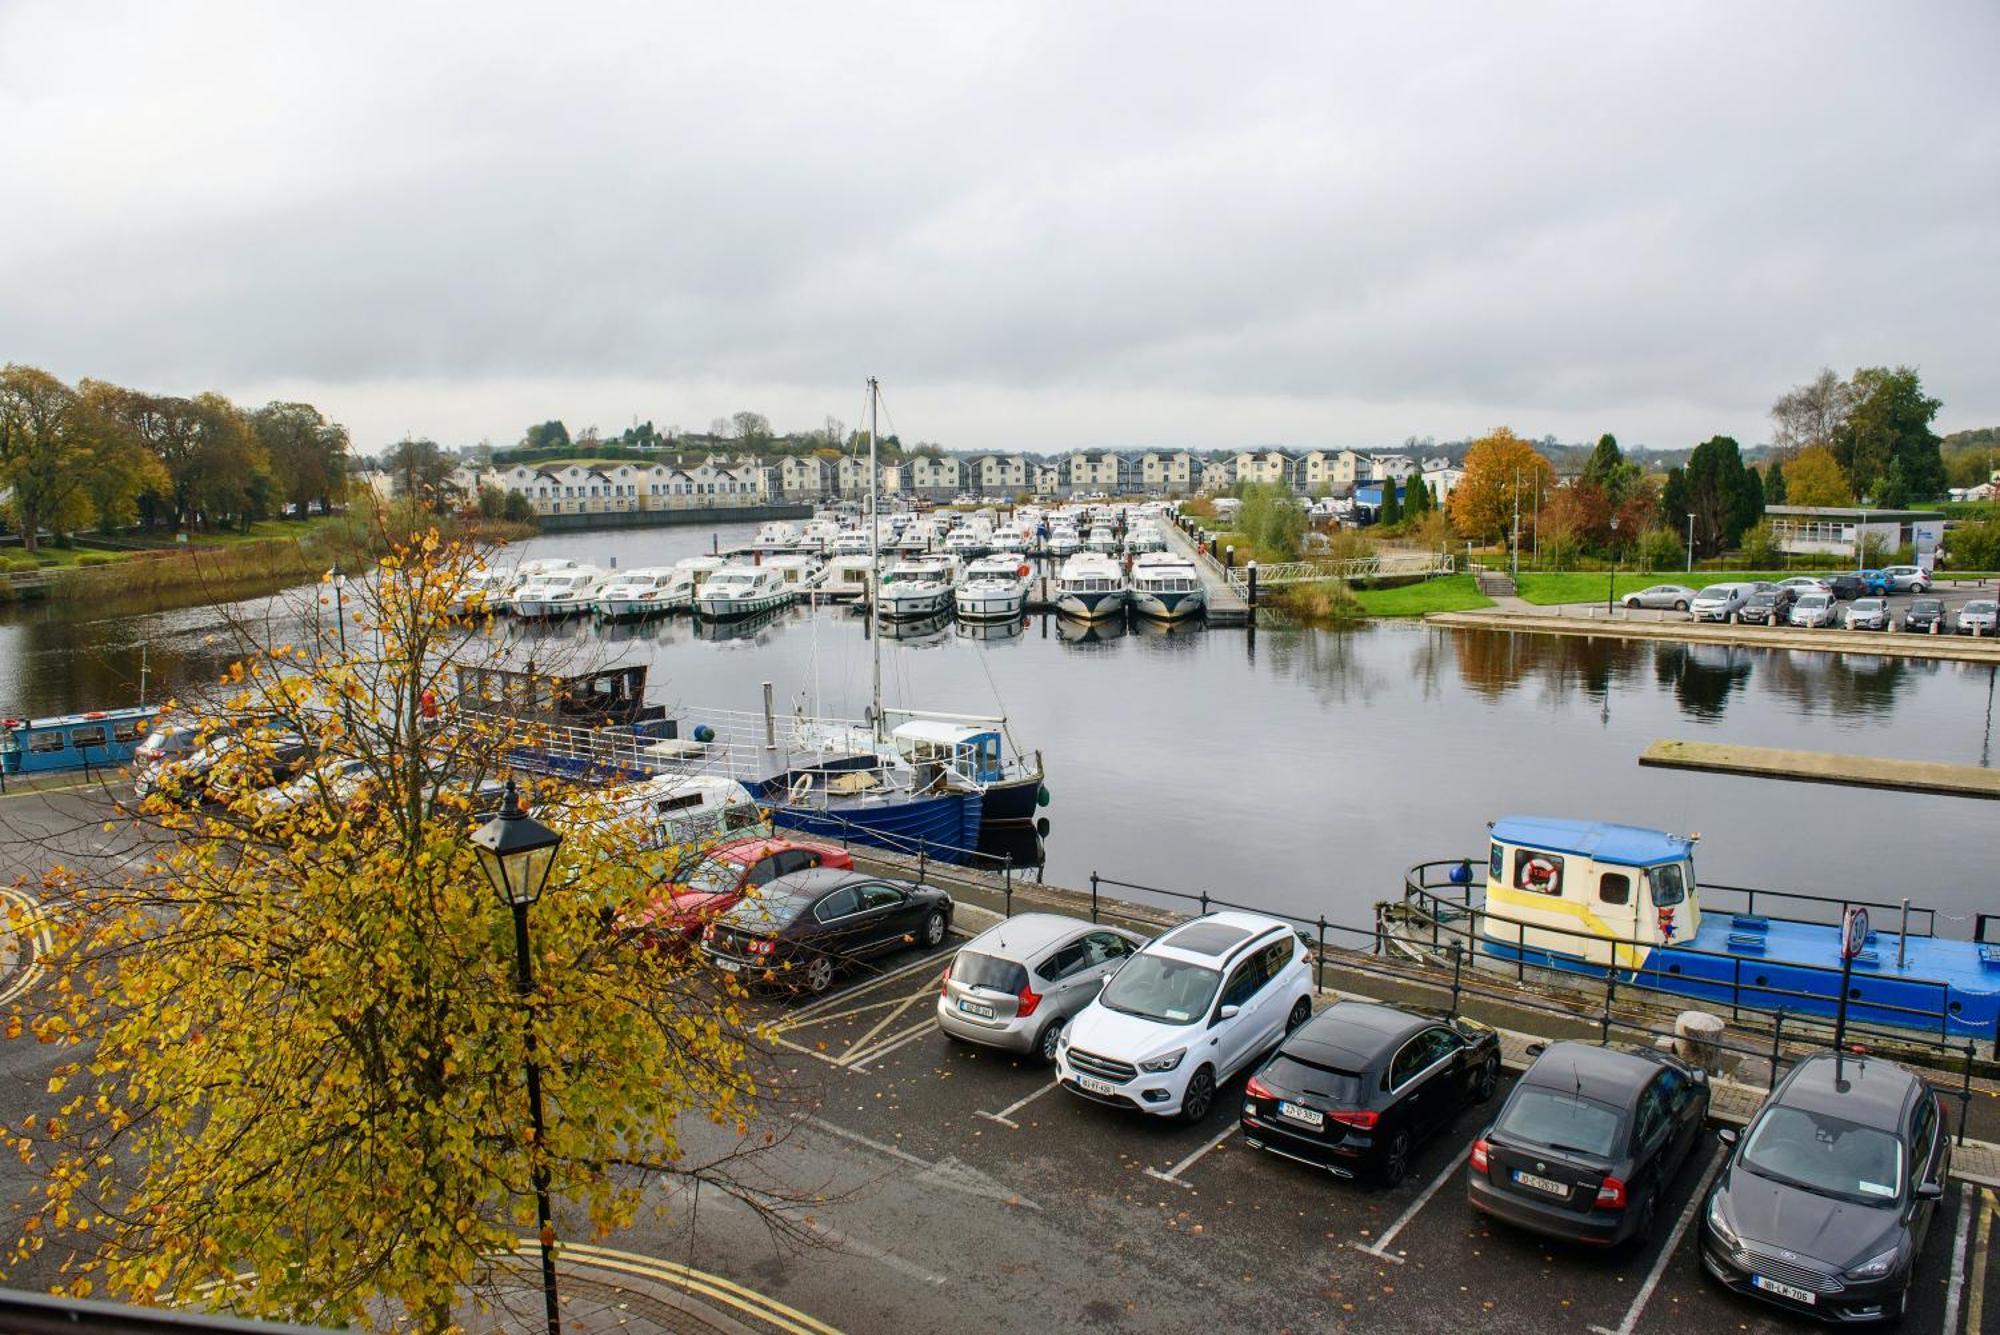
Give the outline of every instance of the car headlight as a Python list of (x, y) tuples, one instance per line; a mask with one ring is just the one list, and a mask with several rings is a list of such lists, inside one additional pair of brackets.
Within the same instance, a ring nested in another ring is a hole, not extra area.
[(1900, 1259), (1900, 1250), (1897, 1246), (1892, 1248), (1858, 1266), (1852, 1267), (1845, 1272), (1848, 1278), (1860, 1280), (1870, 1280), (1883, 1278), (1895, 1269)]
[(1711, 1229), (1722, 1242), (1731, 1250), (1738, 1250), (1741, 1246), (1741, 1239), (1729, 1222), (1723, 1209), (1722, 1198), (1719, 1194), (1711, 1199), (1707, 1213), (1707, 1220)]
[(1180, 1048), (1153, 1059), (1139, 1063), (1141, 1071), (1158, 1073), (1171, 1071), (1178, 1067), (1185, 1054), (1185, 1048)]

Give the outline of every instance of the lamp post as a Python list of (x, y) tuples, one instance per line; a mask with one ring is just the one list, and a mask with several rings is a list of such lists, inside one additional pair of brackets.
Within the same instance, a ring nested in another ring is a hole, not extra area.
[(1861, 520), (1856, 527), (1855, 549), (1857, 574), (1865, 567), (1865, 543), (1867, 510), (1870, 504), (1870, 498), (1864, 494), (1860, 499)]
[(1615, 580), (1618, 562), (1617, 540), (1618, 520), (1615, 514), (1610, 517), (1611, 542), (1613, 558), (1613, 564), (1607, 580), (1607, 617), (1613, 614), (1615, 587)]
[[(517, 960), (516, 991), (525, 1000), (532, 992), (533, 980), (528, 931), (528, 908), (541, 896), (563, 836), (529, 816), (521, 806), (514, 780), (509, 778), (499, 813), (470, 836), (482, 870), (498, 896), (512, 909)], [(539, 1070), (535, 1057), (532, 1013), (524, 1011), (526, 1035), (526, 1079), (533, 1140), (532, 1181), (537, 1203), (539, 1243), (548, 1335), (561, 1335), (553, 1252), (554, 1234), (551, 1218), (548, 1173), (543, 1159), (544, 1129)]]
[(345, 662), (347, 650), (345, 635), (343, 590), (344, 586), (344, 575), (337, 562), (330, 569), (336, 608), (336, 620), (343, 663)]
[(1688, 524), (1687, 570), (1691, 576), (1694, 556), (1694, 526), (1696, 515), (1692, 511), (1687, 514)]

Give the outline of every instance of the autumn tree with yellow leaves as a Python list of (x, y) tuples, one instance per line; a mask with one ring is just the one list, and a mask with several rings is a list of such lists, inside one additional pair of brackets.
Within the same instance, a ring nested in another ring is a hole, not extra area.
[[(535, 814), (567, 833), (546, 893), (533, 907), (533, 993), (516, 995), (512, 927), (468, 844), (516, 734), (454, 705), (455, 668), (499, 652), (478, 609), (457, 606), (478, 553), (428, 533), (394, 549), (369, 579), (306, 599), (292, 642), (257, 641), (208, 699), (180, 704), (217, 757), (195, 806), (172, 775), (114, 819), (144, 826), (143, 859), (119, 877), (59, 868), (38, 887), (47, 982), (16, 1003), (13, 1034), (75, 1051), (48, 1083), (49, 1110), (6, 1134), (42, 1175), (15, 1252), (17, 1263), (44, 1246), (71, 1248), (70, 1289), (315, 1321), (379, 1320), (383, 1309), (435, 1331), (536, 1225), (531, 1178), (545, 1170), (565, 1229), (615, 1230), (658, 1199), (661, 1177), (736, 1191), (783, 1230), (785, 1202), (734, 1177), (760, 1095), (759, 1038), (736, 993), (683, 953), (641, 948), (619, 925), (655, 884), (664, 856), (593, 787), (534, 781)], [(548, 1130), (531, 1136), (523, 1079), (530, 1043), (542, 1069)], [(717, 1123), (728, 1152), (698, 1159), (680, 1133), (689, 1116)], [(319, 758), (279, 799), (270, 789), (300, 737)]]
[(1470, 443), (1465, 459), (1463, 476), (1447, 498), (1452, 522), (1458, 533), (1485, 540), (1499, 538), (1511, 532), (1517, 505), (1524, 524), (1535, 514), (1538, 497), (1547, 495), (1554, 483), (1554, 467), (1532, 444), (1504, 426)]

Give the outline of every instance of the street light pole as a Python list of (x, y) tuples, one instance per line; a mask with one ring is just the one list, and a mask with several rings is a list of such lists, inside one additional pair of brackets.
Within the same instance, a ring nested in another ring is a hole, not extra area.
[(534, 988), (527, 910), (542, 894), (562, 836), (528, 815), (521, 805), (514, 780), (508, 779), (500, 812), (469, 837), (490, 884), (512, 911), (515, 932), (517, 993), (523, 1000), (525, 1068), (531, 1127), (531, 1179), (537, 1205), (538, 1233), (548, 1335), (561, 1335), (554, 1253), (555, 1242), (545, 1150), (545, 1128), (532, 1011), (526, 1003)]
[(1687, 513), (1688, 525), (1687, 570), (1691, 576), (1694, 556), (1694, 526), (1696, 515), (1692, 512)]
[(1610, 520), (1612, 556), (1612, 566), (1607, 581), (1607, 618), (1613, 614), (1615, 584), (1618, 562), (1617, 538), (1618, 520), (1615, 513)]

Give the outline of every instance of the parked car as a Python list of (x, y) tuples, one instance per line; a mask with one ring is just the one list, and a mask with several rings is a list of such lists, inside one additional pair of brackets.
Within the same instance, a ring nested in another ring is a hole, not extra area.
[(1779, 587), (1793, 589), (1795, 597), (1815, 592), (1832, 595), (1833, 590), (1831, 584), (1825, 579), (1814, 576), (1795, 576), (1779, 582)]
[(1830, 627), (1838, 624), (1838, 608), (1832, 594), (1806, 593), (1798, 598), (1789, 611), (1788, 616), (1789, 624), (1796, 627)]
[(1891, 592), (1928, 593), (1933, 586), (1931, 575), (1921, 567), (1912, 565), (1900, 565), (1885, 568), (1884, 572)]
[(1772, 586), (1754, 591), (1738, 611), (1738, 619), (1743, 623), (1783, 625), (1797, 596), (1795, 590), (1781, 586)]
[(304, 737), (287, 727), (257, 723), (242, 730), (214, 736), (190, 752), (143, 768), (135, 788), (141, 799), (156, 792), (177, 803), (192, 805), (226, 803), (241, 795), (253, 795), (291, 782), (313, 761), (313, 750)]
[(1865, 595), (1868, 590), (1863, 580), (1856, 574), (1841, 573), (1825, 576), (1824, 581), (1833, 597), (1839, 600), (1848, 601)]
[(939, 1027), (948, 1037), (1011, 1051), (1031, 1053), (1052, 1064), (1063, 1027), (1097, 996), (1109, 975), (1146, 942), (1144, 936), (1057, 914), (1031, 913), (1005, 920), (964, 945), (948, 966), (936, 1009)]
[(1564, 1041), (1546, 1047), (1516, 1085), (1492, 1125), (1472, 1144), (1468, 1168), (1468, 1200), (1475, 1209), (1531, 1231), (1607, 1247), (1650, 1237), (1662, 1201), (1700, 1138), (1710, 1100), (1705, 1075), (1669, 1054), (1650, 1048), (1619, 1048)]
[(937, 887), (829, 868), (818, 868), (779, 877), (739, 901), (703, 929), (701, 947), (704, 956), (721, 971), (816, 993), (824, 993), (847, 965), (912, 944), (933, 948), (944, 943), (954, 905), (949, 895)]
[(747, 890), (766, 885), (781, 876), (818, 867), (852, 869), (852, 856), (837, 846), (777, 838), (749, 838), (718, 845), (674, 871), (666, 883), (657, 888), (651, 900), (621, 924), (655, 947), (674, 948), (697, 939), (705, 926), (740, 901)]
[(1849, 629), (1860, 629), (1882, 631), (1890, 629), (1892, 618), (1886, 598), (1878, 596), (1870, 596), (1855, 600), (1849, 607), (1846, 617), (1846, 624)]
[(1655, 609), (1687, 611), (1697, 593), (1686, 585), (1672, 584), (1660, 584), (1626, 595), (1623, 599), (1623, 605), (1630, 609)]
[(1709, 585), (1698, 593), (1690, 606), (1695, 620), (1725, 622), (1732, 620), (1753, 591), (1753, 586), (1745, 581)]
[(1254, 1062), (1311, 1015), (1312, 981), (1304, 947), (1293, 929), (1280, 920), (1242, 911), (1211, 913), (1164, 934), (1127, 959), (1098, 996), (1066, 1026), (1056, 1052), (1057, 1079), (1067, 1091), (1092, 1100), (1193, 1124), (1206, 1118), (1218, 1087)]
[(2000, 635), (2000, 604), (1993, 600), (1972, 600), (1964, 604), (1959, 610), (1955, 623), (1955, 633), (1977, 637), (1985, 635)]
[(1702, 1210), (1700, 1253), (1706, 1273), (1735, 1291), (1829, 1321), (1893, 1320), (1903, 1311), (1915, 1261), (1949, 1176), (1950, 1141), (1940, 1100), (1921, 1079), (1885, 1059), (1824, 1052), (1805, 1058), (1780, 1082), (1740, 1138), (1729, 1129), (1719, 1135), (1733, 1149)]
[(1369, 1002), (1340, 1001), (1291, 1034), (1272, 1057), (1246, 1084), (1241, 1122), (1246, 1144), (1351, 1179), (1366, 1173), (1389, 1186), (1402, 1181), (1415, 1147), (1447, 1125), (1465, 1107), (1491, 1099), (1497, 1085), (1501, 1055), (1497, 1034), (1479, 1023)]
[(1905, 614), (1902, 629), (1907, 632), (1928, 633), (1942, 633), (1947, 620), (1945, 605), (1942, 599), (1934, 596), (1920, 596), (1913, 599)]
[(1885, 569), (1867, 569), (1857, 573), (1867, 595), (1885, 596), (1893, 590), (1893, 581)]
[(199, 730), (192, 722), (158, 723), (134, 751), (132, 766), (136, 795), (143, 799), (153, 791), (164, 768), (168, 765), (187, 760), (198, 748)]

